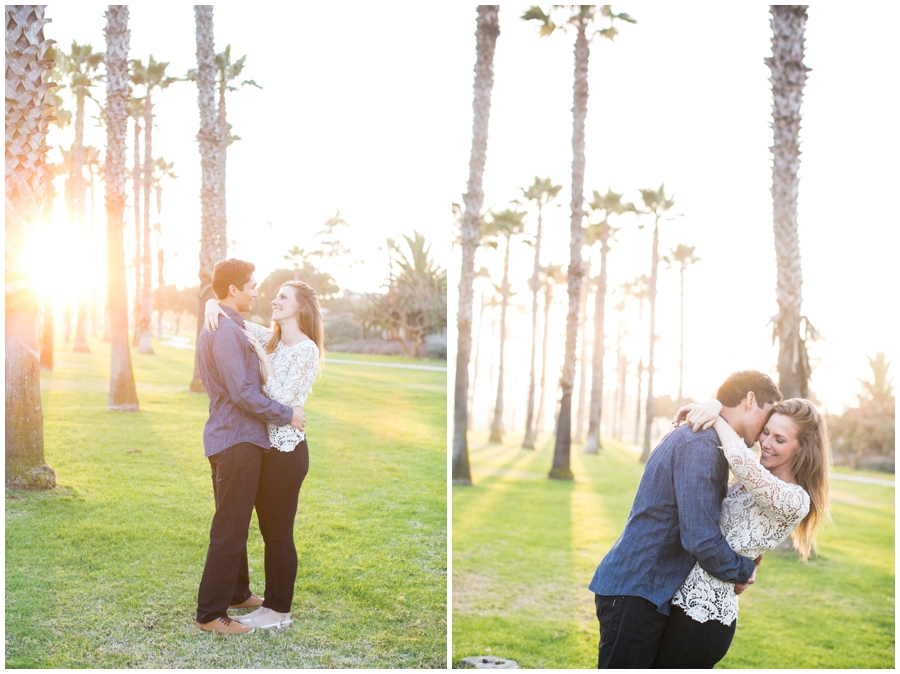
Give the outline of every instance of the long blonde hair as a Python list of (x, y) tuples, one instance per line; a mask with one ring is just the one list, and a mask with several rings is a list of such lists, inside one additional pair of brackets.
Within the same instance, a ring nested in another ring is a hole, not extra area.
[[(284, 283), (282, 287), (290, 287), (293, 291), (300, 310), (297, 315), (297, 322), (300, 330), (312, 340), (318, 348), (320, 362), (324, 359), (324, 330), (321, 310), (316, 291), (304, 281), (292, 280)], [(281, 325), (273, 321), (272, 329), (274, 333), (266, 348), (267, 353), (272, 353), (281, 341), (282, 335)]]
[(795, 480), (810, 496), (810, 511), (791, 534), (793, 547), (806, 562), (811, 552), (815, 550), (815, 531), (821, 523), (829, 519), (829, 475), (832, 464), (832, 455), (825, 420), (808, 400), (793, 397), (778, 404), (772, 409), (772, 414), (780, 414), (790, 418), (797, 428), (800, 450), (792, 460), (791, 469)]

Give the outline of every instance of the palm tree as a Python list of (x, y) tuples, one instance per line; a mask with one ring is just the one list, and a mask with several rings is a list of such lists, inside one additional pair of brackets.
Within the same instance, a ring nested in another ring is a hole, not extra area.
[(652, 421), (655, 416), (655, 409), (653, 391), (654, 363), (654, 356), (656, 336), (655, 331), (655, 316), (657, 284), (657, 276), (659, 260), (659, 234), (658, 225), (661, 219), (666, 216), (670, 221), (674, 216), (667, 216), (675, 204), (674, 199), (666, 197), (663, 183), (658, 190), (648, 189), (640, 189), (641, 195), (645, 208), (644, 213), (654, 217), (653, 243), (651, 261), (651, 271), (648, 290), (648, 298), (650, 310), (650, 323), (649, 354), (647, 370), (648, 374), (647, 399), (645, 417), (644, 441), (641, 459), (645, 463), (650, 453), (650, 437)]
[[(572, 390), (574, 381), (578, 325), (578, 306), (580, 295), (583, 262), (581, 258), (585, 159), (585, 126), (588, 96), (588, 69), (590, 42), (586, 32), (596, 19), (603, 18), (609, 20), (609, 25), (595, 33), (612, 40), (618, 32), (613, 23), (617, 20), (636, 23), (625, 13), (615, 14), (609, 5), (597, 6), (554, 6), (550, 9), (564, 8), (570, 11), (561, 27), (572, 26), (576, 32), (574, 54), (575, 58), (572, 150), (573, 148), (570, 239), (570, 262), (568, 270), (569, 309), (567, 319), (565, 362), (560, 382), (562, 393), (553, 464), (549, 476), (553, 479), (573, 479), (570, 464)], [(521, 18), (540, 22), (540, 36), (551, 35), (560, 25), (551, 20), (550, 15), (537, 6), (531, 6)]]
[(157, 62), (151, 53), (146, 66), (138, 58), (132, 61), (132, 78), (136, 85), (144, 87), (143, 110), (144, 133), (143, 196), (143, 231), (142, 272), (143, 282), (142, 287), (140, 325), (136, 332), (140, 333), (139, 354), (153, 354), (150, 329), (152, 309), (152, 261), (151, 252), (150, 201), (152, 189), (154, 160), (152, 154), (153, 106), (152, 96), (155, 89), (163, 90), (178, 79), (166, 76), (165, 72), (169, 62)]
[[(219, 140), (217, 124), (215, 87), (217, 66), (214, 58), (213, 5), (195, 5), (197, 55), (198, 64), (196, 78), (201, 123), (198, 138), (201, 160), (201, 243), (199, 259), (199, 270), (200, 288), (198, 300), (198, 315), (197, 335), (202, 327), (202, 318), (205, 302), (213, 296), (211, 284), (213, 267), (220, 260), (219, 231), (219, 185), (217, 180)], [(195, 351), (194, 371), (190, 387), (192, 392), (204, 392)]]
[(544, 293), (544, 316), (542, 350), (542, 369), (540, 385), (541, 392), (538, 409), (536, 425), (535, 441), (542, 431), (547, 388), (546, 381), (546, 370), (549, 341), (549, 315), (553, 300), (553, 291), (555, 286), (563, 284), (566, 279), (562, 265), (549, 264), (541, 268), (542, 286)]
[(107, 105), (106, 109), (107, 137), (105, 166), (106, 184), (108, 280), (111, 353), (110, 391), (107, 409), (115, 411), (139, 411), (128, 340), (128, 326), (124, 244), (123, 240), (125, 197), (125, 140), (127, 129), (129, 86), (128, 56), (130, 37), (128, 26), (129, 6), (111, 5), (106, 12), (107, 70)]
[(577, 362), (580, 366), (578, 373), (579, 384), (578, 389), (578, 403), (575, 428), (571, 441), (576, 444), (581, 444), (584, 432), (585, 415), (586, 407), (586, 384), (588, 373), (588, 364), (587, 333), (588, 329), (587, 308), (590, 292), (591, 281), (589, 260), (584, 260), (584, 267), (585, 275), (582, 280), (579, 310), (579, 327), (578, 332), (581, 336), (580, 342), (581, 346), (581, 352)]
[(772, 16), (770, 23), (773, 31), (772, 56), (765, 60), (770, 69), (773, 94), (773, 216), (777, 270), (776, 297), (779, 311), (772, 319), (775, 337), (779, 342), (778, 368), (780, 389), (786, 398), (807, 397), (810, 372), (806, 340), (815, 338), (815, 332), (806, 317), (801, 315), (802, 291), (802, 275), (797, 220), (798, 172), (800, 160), (799, 137), (801, 118), (800, 106), (809, 68), (804, 65), (804, 33), (808, 6), (772, 5), (770, 9)]
[[(638, 335), (642, 333), (643, 317), (643, 311), (644, 301), (649, 297), (649, 277), (646, 275), (641, 275), (631, 282), (627, 282), (622, 285), (626, 296), (638, 301), (639, 324), (638, 325)], [(633, 442), (635, 446), (638, 442), (641, 413), (642, 391), (642, 383), (644, 370), (645, 370), (642, 356), (640, 354), (636, 373), (637, 385), (635, 426), (633, 436)]]
[[(134, 331), (132, 345), (136, 347), (140, 345), (140, 336), (142, 288), (142, 266), (141, 243), (142, 222), (140, 205), (141, 201), (141, 189), (143, 182), (140, 143), (142, 129), (141, 124), (144, 113), (144, 100), (129, 96), (128, 112), (134, 123), (133, 151), (134, 163), (131, 173), (133, 190), (133, 210), (135, 229), (135, 254), (133, 260), (135, 276), (135, 292), (133, 304)], [(134, 72), (132, 71), (131, 78), (134, 83)]]
[(474, 259), (479, 240), (479, 232), (484, 195), (482, 183), (486, 156), (491, 97), (493, 82), (493, 59), (497, 38), (499, 34), (499, 5), (479, 5), (476, 32), (476, 56), (473, 107), (473, 134), (467, 191), (464, 197), (465, 209), (461, 226), (462, 258), (459, 291), (459, 305), (457, 317), (458, 339), (454, 402), (454, 416), (452, 478), (454, 484), (471, 484), (466, 432), (468, 423), (467, 397), (469, 360), (471, 351), (472, 311), (474, 288)]
[(498, 241), (505, 238), (505, 248), (501, 294), (502, 295), (500, 325), (499, 372), (496, 401), (490, 437), (489, 442), (502, 442), (503, 426), (504, 388), (504, 350), (506, 335), (506, 315), (511, 294), (509, 279), (509, 266), (512, 238), (523, 233), (525, 213), (507, 209), (498, 213), (491, 213), (491, 218), (484, 223), (484, 236), (493, 238)]
[(562, 186), (553, 184), (550, 178), (541, 179), (536, 176), (533, 185), (523, 190), (523, 196), (530, 201), (534, 201), (537, 207), (537, 229), (534, 246), (535, 250), (533, 272), (531, 280), (531, 286), (533, 294), (532, 309), (532, 343), (530, 367), (530, 377), (526, 416), (526, 429), (522, 449), (534, 449), (535, 433), (533, 421), (534, 415), (534, 404), (536, 380), (536, 359), (538, 298), (540, 291), (540, 259), (542, 236), (542, 212), (544, 207), (557, 196)]
[[(162, 339), (162, 333), (163, 315), (165, 308), (164, 253), (162, 242), (162, 235), (161, 224), (159, 220), (153, 228), (157, 232), (158, 248), (157, 253), (158, 283), (159, 293), (158, 298), (157, 331), (157, 339)], [(178, 175), (174, 174), (174, 162), (166, 162), (163, 157), (159, 157), (154, 161), (153, 186), (156, 197), (156, 208), (157, 216), (161, 215), (162, 197), (162, 180), (167, 179), (176, 179)]]
[(5, 391), (6, 487), (44, 489), (56, 487), (56, 474), (44, 460), (43, 417), (40, 390), (40, 360), (38, 295), (29, 278), (25, 250), (34, 236), (51, 190), (52, 170), (46, 158), (50, 115), (44, 113), (45, 95), (54, 85), (46, 75), (53, 62), (44, 58), (51, 43), (44, 38), (45, 5), (31, 6), (6, 6), (6, 105), (6, 165), (5, 314), (6, 336), (5, 365)]
[[(241, 76), (247, 55), (243, 56), (233, 63), (231, 59), (231, 48), (229, 43), (223, 52), (216, 55), (217, 76), (219, 97), (218, 102), (217, 119), (218, 139), (220, 144), (217, 156), (218, 160), (217, 175), (219, 186), (219, 235), (218, 239), (219, 251), (219, 259), (227, 258), (227, 243), (226, 234), (227, 222), (226, 199), (226, 171), (227, 147), (240, 137), (231, 134), (231, 125), (227, 122), (226, 101), (226, 92), (238, 90), (231, 84)], [(254, 80), (242, 80), (241, 85), (250, 85), (262, 89)]]
[(632, 363), (626, 358), (622, 345), (627, 334), (625, 327), (625, 299), (613, 307), (620, 315), (617, 324), (617, 347), (616, 351), (617, 367), (617, 386), (614, 410), (615, 421), (613, 425), (614, 429), (614, 437), (618, 440), (622, 441), (624, 430), (624, 407), (626, 396), (628, 366)]
[[(472, 382), (469, 388), (468, 401), (468, 409), (473, 409), (474, 396), (478, 373), (478, 363), (479, 359), (481, 335), (483, 328), (485, 309), (491, 306), (488, 298), (483, 292), (480, 299), (480, 303), (478, 327), (478, 333), (474, 341), (474, 355), (472, 371)], [(485, 267), (481, 267), (475, 274), (475, 278), (490, 278), (489, 270)], [(471, 418), (467, 418), (468, 427), (467, 430), (471, 429)]]
[[(85, 98), (92, 98), (91, 88), (103, 79), (100, 69), (105, 55), (101, 52), (94, 53), (91, 45), (80, 45), (73, 40), (70, 53), (57, 51), (58, 69), (66, 86), (72, 89), (76, 105), (74, 119), (75, 136), (72, 148), (71, 174), (75, 217), (80, 236), (85, 236), (86, 192), (83, 171), (85, 163), (84, 128)], [(77, 300), (77, 312), (76, 331), (73, 350), (77, 352), (90, 352), (86, 341), (87, 299), (84, 288), (79, 288)]]
[(586, 453), (597, 453), (600, 448), (600, 438), (599, 433), (602, 410), (603, 388), (603, 362), (605, 355), (604, 334), (605, 308), (605, 300), (607, 289), (607, 256), (610, 249), (609, 240), (616, 230), (610, 226), (609, 219), (611, 215), (619, 216), (626, 212), (637, 212), (633, 203), (621, 201), (623, 196), (609, 189), (604, 196), (595, 190), (588, 206), (592, 215), (596, 214), (600, 216), (599, 222), (590, 225), (585, 232), (586, 242), (591, 246), (600, 244), (601, 257), (595, 298), (594, 317), (594, 339), (593, 343), (591, 396), (587, 439), (585, 449)]
[(679, 244), (675, 249), (671, 249), (669, 255), (663, 258), (670, 267), (675, 263), (679, 264), (680, 287), (680, 340), (679, 363), (679, 371), (678, 408), (683, 405), (684, 336), (684, 271), (691, 266), (702, 259), (694, 255), (695, 247), (689, 246), (683, 244)]

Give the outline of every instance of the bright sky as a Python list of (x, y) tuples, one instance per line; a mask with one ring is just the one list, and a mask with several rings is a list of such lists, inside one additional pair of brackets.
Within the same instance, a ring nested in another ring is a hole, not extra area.
[[(661, 225), (661, 254), (681, 243), (694, 246), (702, 261), (686, 272), (685, 395), (705, 400), (733, 370), (750, 368), (773, 372), (777, 353), (768, 321), (777, 312), (771, 196), (771, 90), (764, 58), (771, 54), (768, 4), (718, 3), (713, 11), (686, 11), (683, 5), (656, 2), (613, 6), (638, 18), (638, 25), (622, 25), (615, 43), (598, 39), (592, 42), (587, 130), (586, 192), (611, 188), (639, 201), (638, 188), (664, 185), (685, 218)], [(900, 53), (893, 31), (900, 17), (897, 6), (880, 6), (877, 15), (849, 22), (845, 6), (819, 3), (809, 8), (805, 62), (811, 68), (802, 108), (799, 220), (803, 278), (803, 312), (824, 338), (809, 347), (814, 369), (811, 388), (829, 411), (839, 412), (861, 390), (856, 378), (870, 375), (866, 358), (881, 350), (893, 361), (897, 353), (896, 271), (897, 213), (889, 198), (898, 183), (898, 102), (892, 69)], [(503, 208), (539, 175), (565, 186), (546, 217), (543, 262), (568, 263), (573, 35), (559, 33), (539, 39), (536, 26), (519, 19), (527, 4), (501, 6), (485, 182), (486, 208)], [(441, 30), (460, 35), (446, 58), (454, 63), (448, 89), (453, 176), (443, 199), (459, 202), (466, 185), (471, 140), (475, 13), (471, 6), (447, 10)], [(523, 419), (530, 337), (530, 293), (526, 286), (533, 259), (532, 248), (514, 243), (513, 282), (527, 313), (512, 312), (506, 391), (512, 391), (506, 403)], [(661, 266), (657, 315), (656, 394), (678, 393), (678, 274)], [(635, 218), (628, 216), (609, 257), (609, 288), (650, 270), (651, 227), (637, 231)], [(551, 319), (558, 340), (547, 371), (555, 399), (565, 321), (562, 305)], [(476, 417), (482, 424), (488, 420), (487, 365), (482, 355)], [(498, 253), (481, 251), (475, 265), (492, 267), (497, 284), (503, 266)], [(607, 356), (615, 349), (616, 316), (607, 302)], [(459, 250), (450, 264), (452, 314), (457, 306)], [(615, 382), (613, 357), (606, 364), (607, 381)], [(490, 325), (484, 328), (482, 349), (489, 347)], [(636, 316), (630, 314), (629, 332), (637, 333)], [(645, 311), (642, 344), (646, 354), (647, 315)]]
[[(444, 185), (433, 174), (442, 153), (434, 119), (444, 113), (445, 79), (434, 67), (432, 50), (442, 42), (422, 26), (437, 20), (437, 11), (422, 7), (413, 14), (397, 13), (369, 3), (354, 5), (282, 5), (265, 22), (255, 18), (244, 3), (215, 4), (215, 51), (231, 43), (233, 60), (249, 54), (242, 79), (253, 79), (264, 88), (245, 87), (228, 97), (228, 119), (241, 139), (228, 149), (228, 254), (255, 262), (259, 282), (271, 269), (288, 265), (281, 257), (295, 245), (310, 249), (313, 235), (338, 208), (351, 227), (346, 243), (358, 260), (353, 269), (329, 268), (341, 285), (359, 291), (377, 291), (388, 273), (388, 262), (382, 250), (388, 236), (402, 243), (402, 235), (418, 230), (432, 243), (432, 255), (446, 268), (449, 256)], [(196, 285), (200, 226), (200, 158), (196, 139), (199, 123), (196, 85), (184, 82), (155, 94), (156, 126), (153, 133), (153, 154), (174, 162), (179, 179), (164, 186), (162, 222), (168, 281)], [(139, 2), (130, 6), (131, 58), (169, 60), (168, 74), (180, 76), (196, 65), (193, 5)], [(104, 51), (105, 4), (65, 3), (48, 6), (46, 35), (68, 51), (72, 38)], [(86, 142), (102, 148), (105, 132), (88, 122)], [(68, 242), (55, 248), (60, 265), (72, 247), (61, 232), (56, 240)], [(97, 203), (97, 226), (106, 231), (102, 193)], [(133, 223), (127, 211), (126, 250), (133, 250)], [(127, 166), (131, 166), (132, 131), (129, 125)], [(88, 116), (96, 116), (98, 108), (88, 101)], [(72, 142), (70, 129), (64, 143)], [(105, 84), (97, 94), (105, 97)]]

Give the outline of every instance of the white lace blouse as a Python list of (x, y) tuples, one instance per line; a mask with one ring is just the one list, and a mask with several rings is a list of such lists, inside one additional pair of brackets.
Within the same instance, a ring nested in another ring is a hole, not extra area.
[[(286, 346), (280, 342), (270, 356), (275, 376), (270, 378), (262, 388), (263, 393), (270, 398), (288, 406), (303, 406), (317, 374), (319, 351), (314, 341), (308, 339), (292, 346)], [(270, 446), (281, 451), (292, 451), (298, 443), (306, 439), (305, 433), (289, 425), (279, 426), (268, 424)], [(259, 341), (263, 346), (267, 346), (273, 335), (272, 330), (245, 320), (245, 326)]]
[[(744, 556), (753, 559), (785, 540), (808, 513), (810, 505), (809, 495), (801, 486), (781, 481), (761, 465), (758, 457), (739, 438), (722, 450), (736, 478), (729, 486), (722, 504), (719, 526), (732, 549)], [(696, 564), (673, 597), (672, 604), (679, 606), (693, 619), (699, 622), (715, 620), (729, 626), (736, 618), (738, 611), (738, 597), (734, 592), (734, 584), (716, 579)]]

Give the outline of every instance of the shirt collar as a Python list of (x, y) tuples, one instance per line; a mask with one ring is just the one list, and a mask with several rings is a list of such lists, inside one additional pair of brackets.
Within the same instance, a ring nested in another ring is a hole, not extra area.
[(245, 323), (243, 316), (239, 313), (227, 306), (220, 305), (220, 307), (226, 314), (230, 319), (235, 320), (242, 328)]

